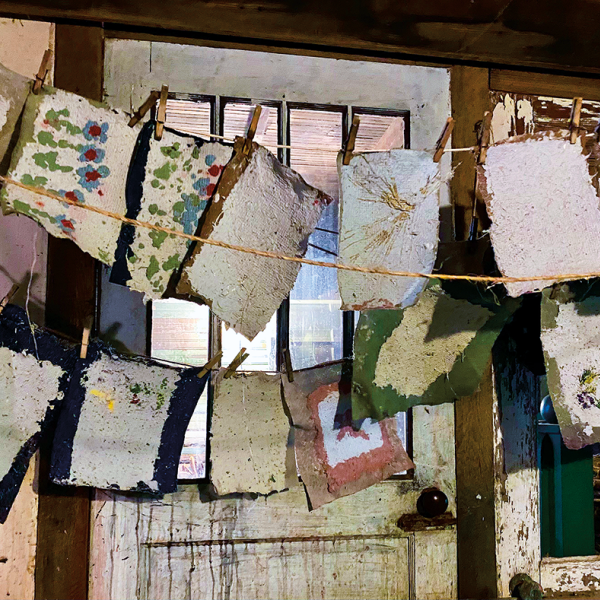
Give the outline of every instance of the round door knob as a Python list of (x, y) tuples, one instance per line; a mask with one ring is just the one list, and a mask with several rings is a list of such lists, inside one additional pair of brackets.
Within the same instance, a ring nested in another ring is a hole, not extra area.
[(422, 492), (417, 502), (417, 510), (419, 514), (427, 518), (432, 518), (440, 515), (444, 513), (448, 506), (448, 498), (440, 489), (433, 487), (432, 488), (428, 488)]

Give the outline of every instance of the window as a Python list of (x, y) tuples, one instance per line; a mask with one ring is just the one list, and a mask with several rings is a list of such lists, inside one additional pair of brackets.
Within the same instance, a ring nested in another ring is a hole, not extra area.
[[(353, 313), (341, 312), (336, 270), (303, 265), (291, 294), (271, 320), (266, 329), (251, 342), (224, 325), (204, 306), (176, 300), (161, 300), (152, 302), (152, 327), (151, 350), (153, 357), (200, 366), (219, 348), (223, 351), (222, 364), (229, 364), (243, 346), (250, 355), (239, 370), (277, 371), (281, 363), (281, 350), (289, 344), (293, 367), (300, 369), (352, 355), (352, 341), (355, 321)], [(329, 194), (334, 201), (324, 212), (317, 229), (310, 238), (307, 257), (318, 260), (334, 262), (337, 256), (339, 200), (337, 156), (347, 134), (352, 113), (361, 114), (361, 125), (356, 143), (356, 151), (408, 147), (409, 112), (359, 108), (342, 105), (316, 105), (261, 101), (262, 111), (255, 139), (302, 175), (308, 182)], [(207, 137), (208, 132), (229, 138), (245, 135), (255, 106), (250, 99), (178, 95), (168, 100), (166, 125), (182, 132)], [(186, 435), (179, 472), (180, 479), (205, 478), (208, 392), (203, 395)], [(399, 432), (407, 447), (408, 418), (403, 414), (398, 417)]]

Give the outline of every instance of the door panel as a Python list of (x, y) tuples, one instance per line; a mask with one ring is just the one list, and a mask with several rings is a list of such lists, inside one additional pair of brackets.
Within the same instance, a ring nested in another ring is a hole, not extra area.
[[(310, 598), (353, 598), (369, 599), (408, 598), (409, 592), (406, 565), (408, 561), (408, 538), (357, 537), (330, 539), (226, 542), (208, 541), (177, 544), (151, 544), (143, 548), (142, 579), (145, 583), (140, 598), (158, 600), (176, 598), (244, 598), (249, 600), (267, 598), (305, 599)], [(169, 565), (169, 577), (162, 576), (165, 563)]]

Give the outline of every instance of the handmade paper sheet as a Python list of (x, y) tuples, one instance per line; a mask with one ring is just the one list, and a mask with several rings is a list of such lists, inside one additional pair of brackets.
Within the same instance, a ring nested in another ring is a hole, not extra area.
[[(344, 167), (341, 154), (338, 161), (341, 189), (341, 206), (339, 248), (339, 259), (341, 263), (367, 267), (382, 267), (390, 270), (429, 273), (433, 270), (438, 244), (439, 222), (439, 208), (438, 191), (442, 181), (438, 164), (434, 163), (431, 153), (402, 149), (385, 152), (355, 154), (348, 165)], [(426, 285), (426, 279), (395, 277), (339, 270), (338, 280), (343, 310), (404, 307), (413, 304)]]
[(15, 140), (15, 129), (32, 86), (32, 80), (22, 76), (8, 69), (0, 63), (0, 169), (3, 174), (8, 166), (8, 158), (7, 153), (10, 147)]
[(25, 310), (9, 304), (0, 316), (0, 524), (5, 522), (28, 468), (30, 459), (38, 448), (42, 437), (55, 419), (58, 407), (63, 399), (76, 358), (75, 352), (67, 346), (62, 344), (53, 336), (36, 328), (31, 329)]
[(600, 295), (581, 295), (579, 302), (558, 291), (555, 299), (550, 289), (543, 293), (542, 308), (542, 331), (541, 336), (546, 366), (548, 386), (564, 442), (568, 449), (576, 450), (588, 445), (600, 442)]
[(335, 427), (335, 420), (340, 397), (339, 386), (342, 369), (338, 363), (294, 372), (294, 381), (290, 383), (284, 375), (283, 380), (285, 401), (291, 414), (295, 432), (295, 449), (298, 468), (309, 497), (312, 510), (338, 498), (352, 494), (387, 478), (396, 473), (412, 469), (414, 465), (406, 453), (398, 436), (396, 417), (377, 422), (366, 418), (358, 431), (350, 425)]
[[(8, 177), (27, 185), (42, 188), (57, 195), (124, 216), (126, 209), (125, 193), (127, 174), (140, 127), (129, 128), (126, 114), (67, 92), (46, 87), (39, 95), (30, 94), (25, 105), (19, 141), (11, 159)], [(121, 226), (120, 221), (40, 195), (9, 183), (3, 189), (1, 198), (4, 212), (17, 212), (36, 220), (53, 236), (71, 239), (83, 250), (104, 263), (112, 266)]]
[(199, 368), (183, 369), (168, 367), (147, 359), (125, 357), (114, 355), (99, 345), (93, 344), (89, 346), (87, 359), (79, 361), (60, 416), (54, 441), (51, 465), (51, 479), (60, 484), (155, 493), (168, 493), (176, 491), (178, 465), (188, 424), (209, 376), (198, 378)]
[(219, 495), (248, 492), (263, 494), (282, 490), (291, 486), (287, 477), (287, 442), (290, 429), (288, 418), (284, 412), (281, 394), (281, 376), (258, 373), (237, 373), (227, 379), (223, 378), (227, 370), (222, 369), (215, 381), (213, 411), (211, 427), (211, 480)]
[[(485, 200), (492, 224), (490, 234), (498, 266), (503, 275), (515, 277), (532, 277), (537, 275), (574, 274), (600, 271), (600, 214), (597, 197), (579, 139), (576, 144), (569, 144), (568, 134), (546, 132), (541, 134), (518, 136), (493, 145), (489, 148), (485, 165), (479, 169), (478, 190)], [(505, 284), (511, 296), (537, 291), (552, 285), (552, 280)]]
[[(208, 143), (196, 138), (185, 136), (166, 130), (159, 142), (151, 135), (145, 136), (145, 148), (138, 150), (132, 169), (132, 177), (139, 177), (141, 183), (137, 186), (130, 185), (127, 200), (127, 217), (188, 234), (195, 234), (201, 217), (214, 191), (225, 166), (231, 158), (233, 147), (218, 143)], [(116, 261), (111, 274), (111, 282), (125, 284), (133, 289), (144, 293), (149, 300), (162, 297), (173, 273), (177, 271), (185, 257), (191, 242), (184, 238), (130, 225), (123, 225)], [(150, 123), (145, 128), (153, 134), (154, 124)]]
[(355, 334), (354, 347), (355, 355), (352, 385), (352, 409), (354, 419), (369, 417), (379, 419), (402, 412), (415, 405), (433, 405), (452, 401), (459, 397), (472, 394), (477, 388), (489, 359), (493, 344), (518, 303), (512, 299), (500, 306), (491, 298), (487, 299), (475, 288), (469, 289), (470, 284), (447, 285), (444, 289), (453, 289), (453, 296), (445, 291), (434, 281), (423, 293), (418, 303), (403, 310), (367, 311), (361, 314)]
[[(317, 224), (324, 206), (330, 202), (330, 198), (307, 184), (296, 172), (284, 166), (265, 148), (253, 143), (249, 156), (245, 156), (242, 151), (244, 140), (239, 138), (235, 144), (233, 158), (224, 171), (201, 231), (201, 237), (290, 256), (304, 256), (308, 238)], [(250, 340), (266, 327), (272, 316), (294, 285), (300, 267), (299, 263), (271, 259), (199, 243), (184, 269), (177, 292), (202, 298), (223, 321)]]

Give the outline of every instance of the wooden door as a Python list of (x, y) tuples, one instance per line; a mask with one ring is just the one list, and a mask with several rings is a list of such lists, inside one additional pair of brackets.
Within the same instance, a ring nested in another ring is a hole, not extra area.
[(404, 532), (396, 523), (401, 515), (414, 512), (420, 489), (437, 484), (450, 498), (449, 512), (455, 512), (454, 437), (453, 406), (445, 405), (437, 407), (420, 407), (414, 410), (414, 461), (416, 465), (414, 480), (390, 480), (310, 512), (302, 486), (265, 497), (242, 496), (212, 499), (207, 485), (183, 485), (176, 494), (153, 500), (98, 490), (93, 501), (90, 570), (90, 599), (120, 599), (260, 599), (276, 598), (445, 599), (456, 598), (456, 527)]

